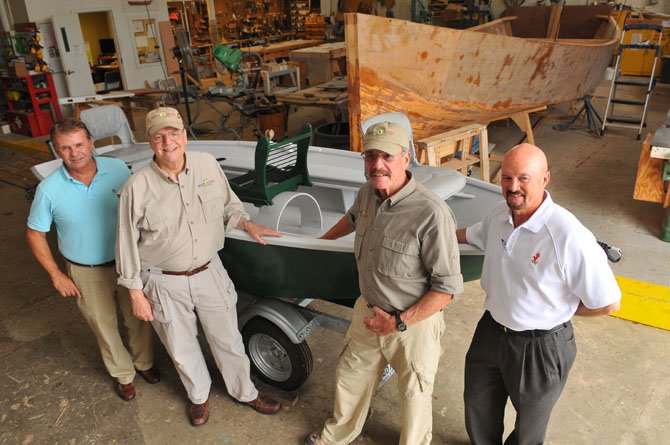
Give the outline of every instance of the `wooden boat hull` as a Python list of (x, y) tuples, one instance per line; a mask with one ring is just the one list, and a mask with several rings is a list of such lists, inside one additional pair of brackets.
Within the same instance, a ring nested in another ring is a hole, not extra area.
[[(589, 39), (580, 34), (575, 38), (561, 34), (557, 23), (555, 39), (523, 38), (503, 34), (512, 32), (515, 17), (504, 18), (469, 30), (457, 30), (362, 14), (347, 14), (345, 19), (348, 66), (350, 139), (353, 150), (360, 151), (360, 123), (367, 118), (384, 112), (403, 111), (411, 120), (415, 139), (420, 139), (471, 123), (487, 123), (514, 113), (545, 105), (572, 100), (591, 93), (603, 78), (617, 41), (617, 28), (613, 20), (596, 17), (602, 24)], [(610, 10), (585, 7), (592, 15)], [(524, 13), (531, 13), (535, 7), (523, 7)], [(575, 16), (575, 10), (565, 9)]]

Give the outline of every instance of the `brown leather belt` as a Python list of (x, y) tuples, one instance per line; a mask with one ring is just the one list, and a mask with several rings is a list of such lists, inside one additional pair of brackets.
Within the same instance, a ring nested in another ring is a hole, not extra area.
[(161, 273), (166, 275), (185, 276), (192, 276), (197, 274), (203, 271), (208, 269), (208, 265), (212, 262), (210, 261), (209, 261), (201, 266), (185, 271), (168, 271), (162, 270)]

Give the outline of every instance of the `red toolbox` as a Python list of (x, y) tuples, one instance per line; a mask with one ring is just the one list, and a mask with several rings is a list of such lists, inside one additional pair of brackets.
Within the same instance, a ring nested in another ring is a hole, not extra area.
[[(45, 135), (40, 128), (37, 115), (33, 112), (25, 111), (9, 111), (7, 114), (7, 120), (9, 121), (12, 132), (32, 137), (37, 137)], [(51, 128), (53, 122), (50, 110), (46, 109), (39, 110), (41, 116), (42, 128)]]

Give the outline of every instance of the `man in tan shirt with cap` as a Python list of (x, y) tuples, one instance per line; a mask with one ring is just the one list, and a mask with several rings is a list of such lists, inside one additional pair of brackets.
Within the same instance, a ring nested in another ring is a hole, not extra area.
[(355, 305), (351, 323), (337, 369), (334, 416), (326, 421), (320, 433), (311, 434), (305, 438), (305, 445), (343, 445), (352, 442), (361, 432), (373, 393), (387, 364), (391, 365), (398, 375), (402, 429), (399, 442), (404, 445), (429, 444), (432, 437), (432, 391), (441, 351), (441, 339), (445, 326), (441, 310), (451, 302), (454, 295), (464, 291), (455, 232), (455, 219), (450, 209), (440, 198), (417, 182), (407, 170), (410, 158), (408, 137), (401, 125), (385, 122), (370, 126), (363, 139), (366, 182), (361, 188), (351, 209), (323, 238), (335, 239), (356, 231), (354, 249), (356, 257), (361, 295)]
[(147, 113), (146, 126), (149, 143), (154, 153), (153, 161), (132, 176), (121, 189), (116, 252), (119, 283), (129, 289), (134, 314), (140, 319), (150, 321), (173, 361), (191, 402), (188, 412), (192, 424), (196, 427), (207, 422), (209, 415), (209, 395), (211, 380), (197, 337), (196, 314), (201, 324), (230, 396), (264, 414), (275, 414), (280, 408), (279, 402), (259, 393), (250, 379), (250, 366), (237, 325), (236, 303), (237, 297), (233, 284), (216, 253), (223, 247), (226, 229), (237, 228), (246, 231), (250, 237), (263, 244), (263, 236), (279, 236), (277, 232), (251, 222), (240, 201), (231, 189), (217, 161), (208, 153), (186, 152), (187, 137), (181, 117), (176, 109), (162, 107)]

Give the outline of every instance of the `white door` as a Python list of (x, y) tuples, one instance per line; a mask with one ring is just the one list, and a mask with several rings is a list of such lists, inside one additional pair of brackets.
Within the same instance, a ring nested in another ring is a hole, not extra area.
[(77, 14), (59, 14), (52, 17), (53, 26), (66, 80), (68, 85), (69, 93), (70, 97), (84, 96), (96, 94), (94, 87), (79, 19)]

